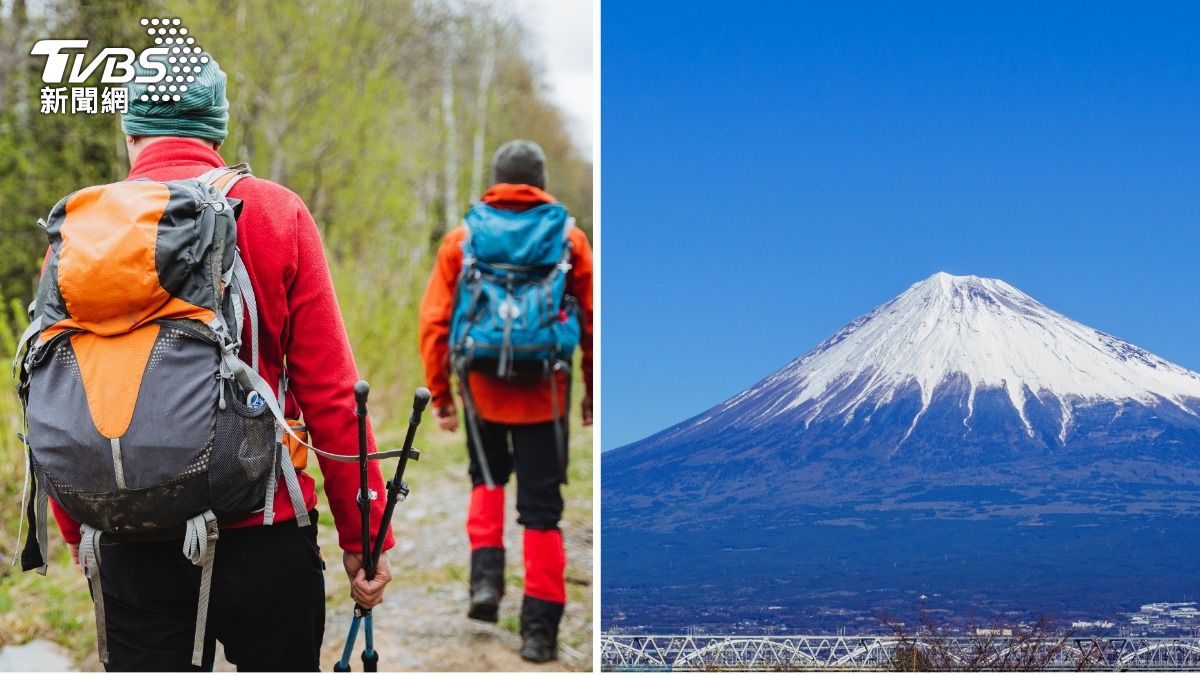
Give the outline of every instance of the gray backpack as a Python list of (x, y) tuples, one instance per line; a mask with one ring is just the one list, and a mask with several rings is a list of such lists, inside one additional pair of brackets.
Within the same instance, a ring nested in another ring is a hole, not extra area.
[[(32, 523), (22, 556), (22, 569), (45, 573), (48, 495), (81, 525), (80, 558), (95, 602), (100, 660), (107, 661), (98, 543), (101, 535), (127, 540), (184, 538), (183, 553), (202, 570), (192, 664), (200, 665), (219, 521), (263, 510), (265, 524), (272, 524), (275, 487), (281, 471), (300, 527), (310, 523), (289, 451), (280, 443), (284, 434), (297, 437), (282, 417), (283, 382), (276, 393), (258, 373), (258, 314), (254, 292), (237, 248), (237, 215), (242, 204), (227, 193), (250, 169), (243, 165), (213, 170), (198, 178), (163, 182), (136, 180), (86, 188), (61, 199), (43, 224), (51, 247), (26, 331), (17, 350), (18, 389), (26, 417), (24, 439), (28, 464), (26, 514)], [(244, 323), (250, 325), (249, 365), (239, 358)]]

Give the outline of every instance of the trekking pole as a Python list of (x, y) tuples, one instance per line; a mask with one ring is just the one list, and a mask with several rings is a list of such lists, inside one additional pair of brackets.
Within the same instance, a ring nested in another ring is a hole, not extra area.
[[(424, 387), (417, 389), (402, 449), (393, 479), (387, 483), (387, 495), (379, 532), (371, 539), (369, 527), (369, 510), (370, 496), (367, 485), (366, 461), (366, 400), (369, 389), (366, 382), (360, 381), (355, 388), (359, 426), (359, 450), (361, 474), (360, 509), (364, 515), (364, 555), (363, 564), (367, 579), (373, 579), (386, 537), (385, 528), (390, 521), (397, 503), (408, 496), (409, 489), (403, 478), (409, 460), (418, 461), (420, 452), (412, 447), (421, 417), (431, 398), (429, 390)], [(353, 617), (341, 659), (334, 666), (335, 672), (350, 672), (349, 661), (361, 623), (365, 636), (365, 648), (361, 656), (365, 672), (376, 672), (380, 654), (374, 650), (372, 611), (356, 603)]]
[[(409, 487), (402, 479), (410, 458), (415, 461), (419, 459), (419, 451), (412, 447), (416, 432), (421, 420), (421, 416), (432, 397), (428, 389), (422, 387), (416, 391), (411, 414), (402, 449), (393, 479), (387, 483), (385, 508), (380, 523), (380, 530), (376, 533), (373, 546), (370, 550), (371, 578), (376, 570), (386, 536), (386, 526), (390, 521), (398, 501), (408, 497)], [(373, 645), (373, 624), (371, 610), (367, 609), (364, 616), (365, 648), (362, 654), (364, 672), (376, 672), (379, 656)]]
[[(358, 454), (360, 474), (360, 488), (357, 501), (361, 519), (362, 537), (362, 566), (367, 579), (373, 578), (374, 570), (371, 562), (370, 501), (367, 462), (367, 401), (370, 389), (369, 384), (364, 380), (360, 380), (354, 385), (358, 438)], [(366, 630), (367, 650), (363, 653), (364, 669), (368, 668), (367, 655), (373, 652), (372, 626), (369, 609), (364, 608), (356, 602), (352, 619), (342, 657), (334, 666), (334, 672), (350, 672), (349, 658), (355, 644), (360, 626), (366, 618)]]
[(370, 388), (368, 383), (364, 380), (359, 380), (354, 388), (356, 407), (360, 477), (360, 489), (358, 497), (358, 504), (361, 518), (363, 567), (368, 579), (373, 578), (374, 566), (369, 559), (371, 541), (370, 528), (370, 505), (371, 497), (368, 479), (367, 438), (367, 400)]

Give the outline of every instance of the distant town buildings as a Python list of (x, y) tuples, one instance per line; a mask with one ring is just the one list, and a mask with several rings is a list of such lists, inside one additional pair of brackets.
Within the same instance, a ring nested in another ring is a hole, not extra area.
[(1200, 609), (1195, 602), (1157, 602), (1142, 605), (1137, 612), (1126, 614), (1129, 634), (1136, 636), (1190, 636), (1200, 634)]
[[(675, 621), (665, 622), (666, 626), (623, 626), (619, 632), (696, 633), (766, 634), (861, 635), (878, 635), (895, 633), (916, 634), (926, 629), (923, 622), (900, 621), (898, 616), (887, 617), (876, 611), (855, 611), (836, 606), (821, 607), (805, 632), (789, 624), (783, 619), (790, 609), (786, 604), (761, 605), (759, 612), (730, 621), (711, 611), (681, 612)], [(1064, 616), (1053, 622), (1053, 632), (1068, 631), (1075, 637), (1200, 637), (1200, 602), (1154, 602), (1141, 605), (1136, 612), (1122, 612), (1110, 617)], [(922, 606), (922, 611), (933, 626), (951, 636), (1014, 637), (1038, 630), (1038, 617), (1016, 610), (1005, 611), (993, 616), (993, 620), (966, 620), (951, 608)], [(924, 595), (912, 590), (913, 596), (924, 602), (936, 594)], [(627, 619), (623, 613), (617, 611), (612, 618), (618, 622)], [(980, 622), (989, 627), (979, 627)]]

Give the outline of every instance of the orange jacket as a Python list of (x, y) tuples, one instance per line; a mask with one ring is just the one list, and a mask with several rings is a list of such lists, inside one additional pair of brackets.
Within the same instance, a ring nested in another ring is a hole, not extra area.
[[(452, 403), (449, 333), (457, 283), (462, 267), (462, 244), (466, 233), (465, 226), (459, 226), (444, 236), (421, 304), (419, 338), (427, 385), (432, 394), (434, 408), (442, 408)], [(525, 424), (545, 422), (553, 419), (553, 403), (550, 388), (544, 381), (510, 382), (473, 371), (469, 376), (471, 389), (482, 419), (503, 424)], [(567, 293), (577, 298), (581, 333), (582, 373), (588, 398), (592, 391), (592, 281), (593, 263), (591, 249), (585, 233), (574, 227), (569, 234), (572, 267), (567, 282)], [(533, 186), (497, 184), (484, 193), (482, 201), (497, 208), (523, 210), (556, 201), (551, 195)], [(558, 404), (562, 414), (566, 415), (566, 376), (558, 377)]]

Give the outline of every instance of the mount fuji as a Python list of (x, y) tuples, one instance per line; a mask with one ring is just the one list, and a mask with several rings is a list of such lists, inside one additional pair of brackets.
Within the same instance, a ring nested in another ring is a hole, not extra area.
[[(602, 454), (605, 620), (610, 626), (714, 621), (763, 622), (802, 630), (926, 594), (941, 598), (949, 612), (987, 611), (1080, 616), (1107, 615), (1139, 602), (1200, 594), (1200, 576), (1193, 572), (1200, 510), (1200, 375), (1060, 314), (1001, 280), (938, 273), (847, 325), (812, 350), (722, 404), (646, 439)], [(734, 580), (739, 591), (728, 591), (729, 606), (697, 614), (693, 589)], [(1142, 586), (1138, 593), (1088, 592), (1089, 584), (1133, 576)], [(999, 592), (997, 576), (1025, 578)]]

